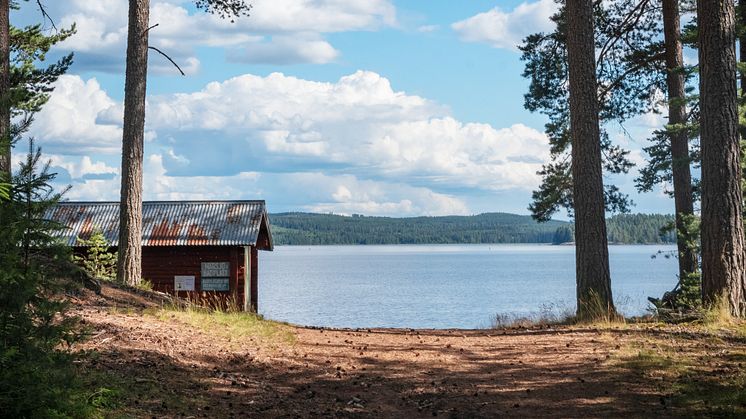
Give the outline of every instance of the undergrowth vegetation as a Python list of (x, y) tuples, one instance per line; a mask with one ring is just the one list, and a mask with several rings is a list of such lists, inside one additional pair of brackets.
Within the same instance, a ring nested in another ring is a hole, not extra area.
[(514, 315), (503, 313), (498, 313), (492, 316), (490, 327), (494, 329), (514, 329), (551, 326), (573, 324), (575, 316), (574, 309), (568, 305), (559, 303), (557, 304), (548, 303), (540, 306), (540, 310), (536, 313), (524, 315)]
[(64, 298), (65, 293), (75, 292), (76, 286), (73, 280), (80, 271), (71, 261), (70, 249), (58, 243), (53, 234), (62, 227), (44, 219), (44, 215), (61, 197), (49, 186), (54, 177), (49, 171), (49, 164), (40, 164), (41, 152), (31, 143), (29, 152), (19, 171), (12, 179), (9, 196), (0, 205), (0, 315), (0, 414), (5, 417), (77, 417), (92, 416), (94, 408), (88, 403), (88, 392), (77, 379), (72, 362), (74, 356), (67, 348), (81, 338), (76, 319), (66, 313), (68, 305)]
[(168, 305), (158, 309), (146, 310), (146, 314), (170, 321), (174, 320), (217, 335), (233, 341), (239, 341), (253, 339), (278, 344), (295, 344), (295, 336), (289, 326), (285, 324), (265, 319), (260, 315), (254, 313), (230, 309), (212, 308), (206, 308), (191, 304), (183, 304), (181, 305)]
[[(627, 319), (622, 315), (612, 312), (606, 307), (599, 303), (600, 299), (594, 298), (587, 306), (601, 314), (592, 321), (580, 319), (577, 315), (575, 307), (563, 301), (555, 303), (543, 303), (537, 312), (523, 315), (514, 315), (503, 313), (498, 313), (492, 316), (490, 328), (497, 329), (520, 329), (537, 328), (553, 326), (562, 326), (579, 325), (599, 327), (603, 328), (622, 324), (650, 320), (646, 318), (642, 319), (638, 318)], [(625, 307), (632, 303), (629, 297), (618, 298), (617, 308)]]
[[(687, 309), (688, 321), (679, 321), (672, 325), (669, 318), (654, 316), (626, 319), (619, 317), (610, 318), (605, 321), (589, 323), (578, 321), (572, 308), (565, 305), (550, 304), (542, 306), (538, 313), (526, 316), (494, 315), (491, 327), (499, 329), (526, 329), (571, 326), (576, 325), (584, 329), (591, 328), (602, 333), (609, 347), (617, 347), (616, 353), (604, 365), (622, 376), (630, 371), (640, 376), (660, 394), (660, 403), (664, 406), (696, 416), (719, 417), (746, 417), (746, 329), (746, 322), (732, 317), (727, 304), (722, 301), (708, 308), (694, 304)], [(633, 337), (620, 346), (616, 344), (620, 334)]]
[(661, 395), (661, 403), (684, 410), (693, 416), (724, 417), (746, 417), (746, 369), (742, 368), (746, 361), (746, 341), (744, 333), (746, 324), (733, 322), (726, 324), (717, 319), (717, 332), (712, 329), (713, 323), (701, 322), (690, 324), (680, 328), (680, 332), (667, 334), (647, 333), (640, 334), (634, 343), (620, 350), (610, 364), (615, 368), (630, 369), (636, 371), (656, 386)]
[(85, 402), (89, 409), (84, 417), (95, 418), (125, 418), (149, 416), (155, 416), (155, 412), (162, 412), (168, 409), (174, 409), (180, 413), (180, 417), (186, 416), (191, 412), (187, 407), (190, 402), (200, 402), (200, 395), (194, 394), (187, 400), (184, 395), (175, 392), (158, 380), (159, 368), (153, 368), (137, 371), (137, 374), (126, 373), (110, 366), (102, 369), (95, 366), (108, 363), (106, 356), (97, 350), (84, 350), (77, 353), (81, 363), (77, 370), (82, 385), (89, 389)]
[(117, 254), (111, 251), (111, 246), (101, 231), (97, 230), (92, 233), (87, 239), (79, 237), (77, 239), (78, 246), (86, 248), (85, 254), (81, 255), (74, 255), (74, 261), (78, 264), (95, 279), (112, 280), (116, 279), (117, 261)]

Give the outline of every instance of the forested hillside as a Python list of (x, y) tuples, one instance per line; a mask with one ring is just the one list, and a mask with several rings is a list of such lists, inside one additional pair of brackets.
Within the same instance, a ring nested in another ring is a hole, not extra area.
[(607, 220), (607, 234), (610, 243), (640, 244), (663, 243), (675, 243), (675, 232), (669, 229), (662, 235), (660, 229), (674, 222), (673, 215), (647, 214), (619, 214)]
[[(544, 223), (538, 223), (529, 216), (501, 213), (488, 213), (471, 216), (420, 217), (408, 218), (371, 217), (358, 215), (348, 216), (329, 214), (297, 213), (278, 213), (270, 216), (275, 243), (281, 245), (377, 244), (435, 244), (458, 243), (560, 243), (573, 241), (572, 224), (554, 220)], [(670, 233), (662, 239), (659, 232), (661, 228), (672, 220), (672, 216), (637, 214), (615, 216), (608, 221), (609, 241), (616, 243), (666, 243), (674, 241)]]

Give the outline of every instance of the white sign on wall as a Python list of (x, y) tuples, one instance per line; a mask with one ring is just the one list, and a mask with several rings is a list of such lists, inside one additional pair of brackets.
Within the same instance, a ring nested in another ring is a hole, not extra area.
[(195, 276), (174, 276), (174, 287), (176, 291), (195, 291)]
[(228, 262), (201, 262), (201, 278), (221, 278), (230, 277), (229, 271), (230, 263)]
[(202, 291), (220, 291), (225, 292), (230, 291), (229, 278), (202, 278), (201, 283), (201, 287)]
[(217, 291), (226, 292), (230, 291), (230, 262), (201, 262), (201, 276), (200, 289), (203, 291)]

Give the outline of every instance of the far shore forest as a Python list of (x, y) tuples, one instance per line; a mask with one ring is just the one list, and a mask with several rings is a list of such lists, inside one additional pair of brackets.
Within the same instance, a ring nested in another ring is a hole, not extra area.
[[(380, 245), (403, 244), (460, 244), (539, 243), (564, 244), (574, 240), (572, 223), (554, 220), (542, 223), (536, 222), (532, 217), (505, 213), (491, 213), (468, 216), (445, 216), (400, 218), (364, 216), (357, 214), (349, 216), (295, 212), (271, 214), (272, 233), (276, 245)], [(675, 244), (674, 217), (670, 215), (648, 214), (619, 214), (607, 219), (608, 241), (613, 244)]]

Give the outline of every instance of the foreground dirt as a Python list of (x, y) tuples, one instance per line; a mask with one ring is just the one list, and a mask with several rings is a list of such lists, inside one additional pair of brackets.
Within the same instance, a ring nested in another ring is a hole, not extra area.
[[(696, 350), (702, 339), (668, 330), (627, 326), (619, 329), (567, 328), (513, 331), (505, 330), (342, 330), (287, 327), (294, 341), (253, 338), (235, 339), (172, 319), (150, 315), (142, 310), (157, 307), (160, 302), (106, 286), (101, 297), (89, 295), (77, 301), (76, 310), (90, 330), (91, 338), (73, 349), (82, 353), (80, 365), (82, 375), (101, 377), (103, 384), (124, 389), (112, 411), (114, 415), (144, 417), (444, 417), (620, 417), (687, 416), (718, 413), (671, 405), (672, 391), (665, 374), (656, 375), (623, 361), (631, 348), (654, 351), (666, 340), (674, 340), (680, 351)], [(720, 340), (707, 343), (713, 351), (742, 351), (742, 341)], [(713, 374), (725, 367), (721, 363), (711, 368)], [(739, 374), (735, 362), (732, 370), (725, 373)]]

